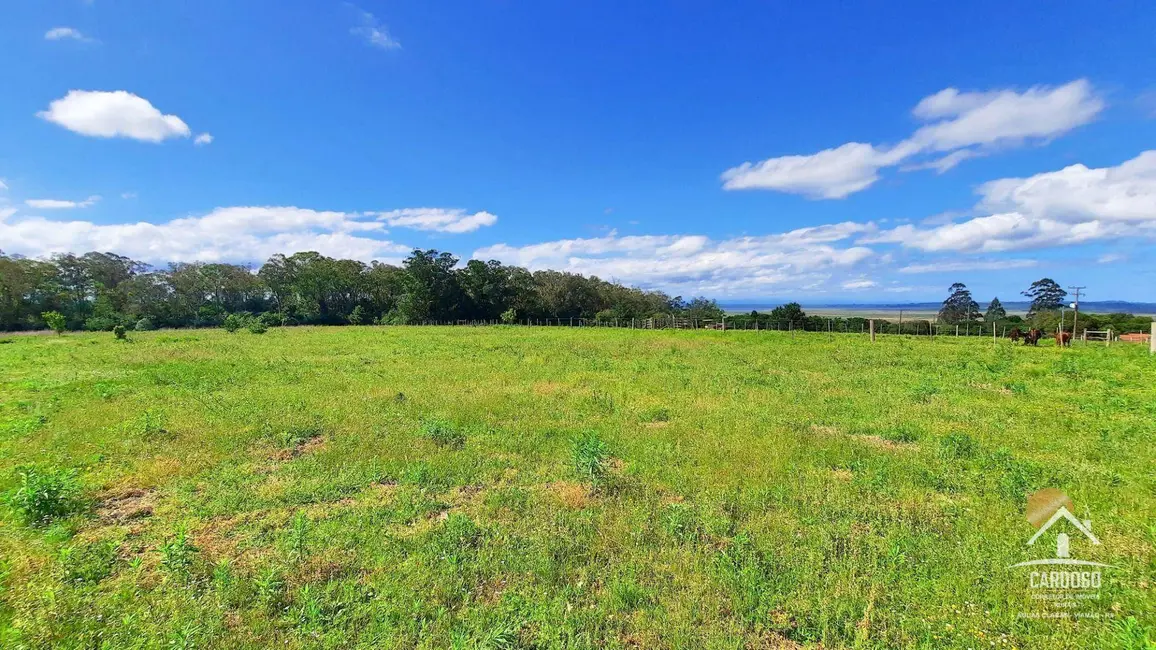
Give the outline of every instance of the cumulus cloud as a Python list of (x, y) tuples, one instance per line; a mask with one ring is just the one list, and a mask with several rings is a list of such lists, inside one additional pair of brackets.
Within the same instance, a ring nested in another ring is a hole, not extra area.
[(194, 145), (198, 146), (202, 146), (210, 144), (213, 142), (214, 138), (211, 134), (206, 132), (207, 133), (202, 133), (196, 136), (194, 140)]
[(122, 137), (156, 143), (172, 138), (187, 137), (191, 134), (189, 126), (176, 115), (162, 113), (147, 100), (126, 91), (92, 91), (72, 90), (64, 97), (51, 102), (47, 110), (39, 112), (36, 116), (82, 135), (105, 138)]
[(27, 206), (38, 209), (62, 209), (85, 208), (89, 207), (100, 201), (101, 196), (93, 195), (82, 201), (78, 201), (54, 199), (31, 199), (24, 201)]
[(391, 226), (449, 233), (460, 233), (471, 232), (485, 226), (490, 226), (497, 222), (497, 216), (484, 211), (469, 214), (466, 210), (456, 209), (428, 208), (411, 208), (375, 213), (369, 213)]
[(314, 250), (330, 255), (366, 260), (390, 259), (407, 252), (410, 248), (370, 235), (383, 233), (383, 223), (363, 220), (354, 214), (289, 207), (229, 207), (216, 209), (205, 215), (182, 218), (156, 224), (145, 222), (113, 224), (99, 224), (87, 221), (61, 221), (35, 217), (0, 221), (0, 240), (5, 242), (4, 251), (39, 257), (54, 253), (96, 250), (114, 252), (153, 263), (200, 261), (261, 261), (275, 253)]
[[(996, 147), (1018, 144), (1027, 140), (1045, 140), (1059, 136), (1094, 119), (1104, 109), (1104, 102), (1097, 96), (1088, 81), (1080, 79), (1058, 87), (1037, 86), (1024, 91), (961, 92), (952, 87), (920, 100), (913, 112), (916, 118), (933, 122), (919, 128), (908, 138), (891, 147), (854, 142), (813, 154), (780, 156), (753, 163), (749, 161), (722, 173), (724, 190), (767, 189), (824, 199), (842, 198), (866, 188), (878, 181), (880, 170), (907, 162), (901, 169), (910, 170), (930, 168), (943, 173), (969, 158), (984, 155)], [(942, 154), (931, 160), (919, 160), (935, 154)]]
[(843, 289), (853, 291), (859, 291), (878, 287), (878, 282), (865, 278), (861, 278), (843, 282), (841, 285)]
[(1115, 167), (1091, 168), (1079, 164), (1025, 178), (1006, 178), (986, 183), (979, 188), (980, 199), (977, 209), (993, 213), (928, 229), (907, 225), (867, 235), (861, 240), (865, 243), (894, 243), (927, 251), (969, 251), (992, 252), (1051, 246), (1060, 246), (1126, 237), (1156, 238), (1156, 151), (1147, 151)]
[(878, 180), (878, 170), (886, 164), (887, 154), (872, 145), (852, 142), (808, 156), (793, 155), (774, 158), (755, 163), (748, 162), (723, 172), (724, 188), (729, 190), (746, 189), (769, 189), (800, 194), (813, 198), (833, 199), (843, 197), (866, 188)]
[(350, 30), (351, 34), (357, 36), (369, 45), (382, 49), (397, 49), (401, 47), (400, 43), (390, 35), (387, 28), (371, 13), (360, 9), (354, 6), (359, 15), (359, 24)]
[(180, 218), (161, 223), (146, 222), (101, 224), (81, 220), (63, 221), (34, 216), (13, 219), (15, 209), (0, 217), (0, 237), (5, 252), (39, 257), (61, 252), (110, 251), (153, 263), (200, 261), (262, 261), (273, 254), (312, 250), (336, 257), (397, 262), (412, 248), (384, 238), (387, 225), (410, 228), (431, 229), (431, 222), (406, 222), (400, 216), (392, 223), (375, 215), (399, 215), (407, 213), (443, 213), (457, 216), (453, 223), (442, 221), (440, 228), (470, 228), (465, 224), (497, 219), (488, 213), (467, 214), (463, 211), (428, 209), (374, 213), (323, 211), (294, 207), (270, 206), (219, 207), (207, 214)]
[(846, 273), (872, 257), (875, 251), (862, 246), (834, 245), (860, 233), (871, 231), (872, 225), (848, 222), (775, 234), (715, 240), (701, 235), (663, 235), (619, 236), (616, 231), (602, 237), (558, 240), (524, 246), (496, 245), (474, 251), (474, 259), (496, 259), (535, 270), (552, 269), (598, 276), (687, 295), (702, 293), (714, 295), (756, 295), (767, 292), (819, 286), (828, 281), (833, 273)]
[(68, 40), (73, 40), (83, 42), (93, 42), (93, 39), (86, 36), (77, 29), (70, 27), (56, 27), (49, 30), (45, 33), (44, 38), (51, 41)]

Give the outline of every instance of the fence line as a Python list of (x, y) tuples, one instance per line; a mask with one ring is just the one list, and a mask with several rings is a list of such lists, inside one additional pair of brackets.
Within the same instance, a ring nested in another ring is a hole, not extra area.
[[(939, 336), (992, 336), (991, 330), (985, 330), (986, 324), (977, 323), (961, 326), (943, 324), (928, 320), (904, 320), (901, 324), (881, 319), (810, 318), (802, 321), (774, 320), (748, 318), (730, 319), (695, 319), (666, 316), (643, 319), (591, 319), (579, 317), (567, 317), (523, 319), (508, 323), (500, 320), (426, 320), (409, 324), (421, 326), (460, 326), (473, 327), (502, 325), (536, 327), (608, 328), (654, 330), (668, 329), (689, 330), (805, 332), (836, 334), (869, 334), (869, 322), (873, 320), (876, 335)], [(1007, 337), (1007, 326), (999, 330), (999, 337)]]

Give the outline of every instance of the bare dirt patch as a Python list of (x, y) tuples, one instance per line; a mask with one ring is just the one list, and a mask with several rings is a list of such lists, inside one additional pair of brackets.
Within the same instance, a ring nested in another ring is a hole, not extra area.
[(98, 518), (106, 524), (121, 524), (151, 516), (157, 501), (155, 491), (136, 488), (130, 488), (112, 494), (102, 500), (97, 510)]
[(314, 453), (324, 448), (327, 443), (327, 439), (322, 436), (318, 436), (305, 441), (287, 449), (280, 449), (275, 451), (271, 456), (273, 460), (280, 461), (287, 461), (309, 453)]

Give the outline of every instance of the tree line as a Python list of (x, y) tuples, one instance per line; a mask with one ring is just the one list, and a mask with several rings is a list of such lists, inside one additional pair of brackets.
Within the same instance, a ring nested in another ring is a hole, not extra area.
[(118, 326), (134, 329), (220, 326), (230, 314), (249, 314), (271, 325), (314, 324), (408, 324), (428, 322), (479, 321), (519, 322), (529, 319), (583, 318), (588, 319), (643, 319), (674, 314), (684, 318), (719, 319), (723, 313), (715, 301), (700, 297), (690, 300), (572, 273), (547, 270), (534, 272), (495, 261), (471, 260), (459, 267), (459, 258), (445, 251), (415, 249), (400, 266), (327, 257), (316, 252), (274, 255), (255, 271), (248, 266), (222, 263), (179, 263), (160, 269), (114, 253), (57, 254), (45, 261), (0, 253), (0, 330), (44, 329), (46, 312), (61, 314), (65, 328), (108, 331)]
[[(1030, 299), (1029, 309), (1025, 316), (1009, 315), (997, 296), (982, 311), (965, 284), (956, 282), (950, 286), (948, 296), (938, 313), (938, 319), (941, 323), (967, 326), (984, 323), (989, 331), (991, 324), (1002, 327), (1038, 328), (1046, 332), (1054, 332), (1062, 327), (1065, 331), (1079, 333), (1085, 330), (1100, 330), (1111, 329), (1115, 332), (1148, 331), (1152, 318), (1123, 313), (1099, 314), (1080, 312), (1078, 324), (1073, 325), (1073, 311), (1066, 306), (1067, 291), (1051, 278), (1041, 278), (1020, 294)], [(976, 331), (982, 333), (986, 328), (980, 327)]]

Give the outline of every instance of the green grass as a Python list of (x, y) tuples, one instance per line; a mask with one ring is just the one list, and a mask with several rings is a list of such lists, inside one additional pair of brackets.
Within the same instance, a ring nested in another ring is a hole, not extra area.
[[(12, 337), (0, 350), (0, 491), (9, 496), (0, 505), (0, 647), (7, 648), (1034, 648), (1144, 648), (1156, 635), (1156, 361), (1138, 346), (1031, 348), (981, 339), (881, 337), (873, 346), (857, 335), (497, 327), (483, 328), (273, 328), (263, 335), (217, 331), (134, 332), (127, 343), (108, 334)], [(1074, 555), (1107, 563), (1097, 619), (1031, 620), (1016, 614), (1036, 609), (1023, 574), (1005, 567), (1040, 554), (1023, 545), (1033, 530), (1023, 517), (1025, 495), (1046, 485), (1065, 489), (1105, 543), (1097, 548), (1073, 540)], [(45, 490), (17, 496), (30, 481)]]

